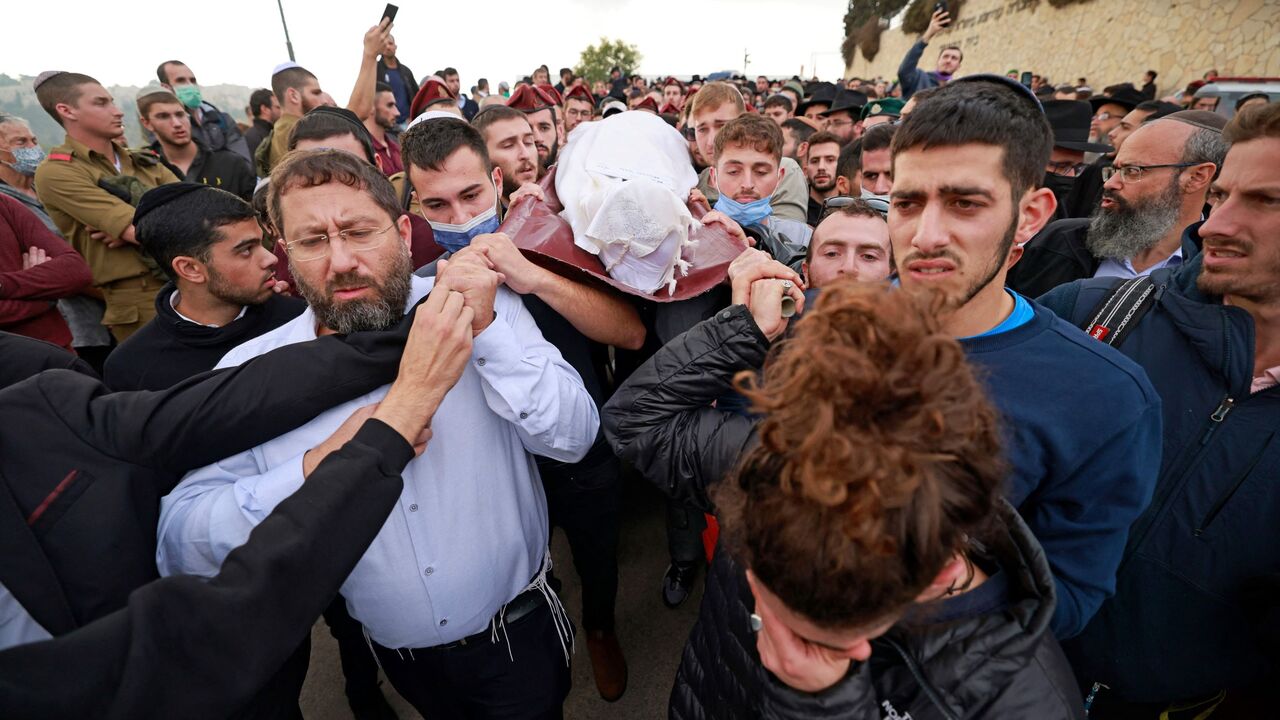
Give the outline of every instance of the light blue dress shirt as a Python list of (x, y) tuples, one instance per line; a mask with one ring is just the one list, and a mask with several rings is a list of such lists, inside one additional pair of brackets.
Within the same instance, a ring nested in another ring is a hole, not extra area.
[[(390, 648), (419, 648), (450, 643), (484, 630), (500, 608), (526, 588), (542, 567), (548, 541), (547, 507), (532, 452), (564, 462), (578, 462), (591, 447), (599, 427), (599, 414), (579, 375), (543, 337), (518, 295), (500, 286), (495, 302), (496, 319), (474, 340), (470, 362), (433, 417), (431, 441), (423, 455), (411, 461), (403, 474), (405, 486), (398, 504), (341, 589), (351, 613), (377, 643)], [(255, 448), (190, 473), (162, 502), (156, 562), (162, 575), (214, 575), (230, 550), (244, 543), (251, 529), (303, 483), (303, 454), (329, 437), (356, 409), (382, 400), (389, 385), (325, 412), (303, 426)], [(295, 320), (232, 350), (218, 367), (234, 366), (274, 348), (316, 338), (316, 320), (310, 308)], [(411, 304), (427, 294), (435, 279), (412, 279)], [(300, 372), (326, 372), (322, 367), (298, 368)]]
[(0, 650), (20, 645), (51, 639), (51, 636), (4, 585), (0, 582)]
[(1135, 270), (1130, 259), (1125, 259), (1121, 262), (1109, 258), (1103, 259), (1093, 277), (1095, 278), (1110, 277), (1129, 279), (1146, 276), (1159, 269), (1180, 265), (1183, 261), (1183, 252), (1181, 246), (1168, 257), (1141, 272)]

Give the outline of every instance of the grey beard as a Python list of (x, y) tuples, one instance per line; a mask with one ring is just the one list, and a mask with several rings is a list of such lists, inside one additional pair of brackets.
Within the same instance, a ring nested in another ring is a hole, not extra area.
[(299, 291), (312, 309), (321, 325), (339, 334), (348, 334), (359, 331), (380, 330), (392, 327), (402, 319), (411, 288), (412, 261), (407, 247), (391, 261), (387, 277), (375, 287), (377, 293), (375, 298), (354, 300), (335, 305), (332, 300), (332, 288), (318, 289), (307, 284), (294, 275)]
[(1178, 218), (1181, 201), (1176, 176), (1163, 193), (1157, 196), (1131, 205), (1127, 203), (1110, 210), (1097, 208), (1092, 215), (1086, 240), (1086, 247), (1096, 258), (1119, 260), (1128, 260), (1153, 247), (1172, 229)]

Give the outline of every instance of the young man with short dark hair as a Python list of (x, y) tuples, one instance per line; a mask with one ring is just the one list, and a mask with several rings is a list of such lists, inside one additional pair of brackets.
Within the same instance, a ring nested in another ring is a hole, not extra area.
[(710, 179), (720, 194), (713, 208), (726, 215), (748, 231), (752, 228), (764, 228), (797, 246), (807, 246), (813, 229), (803, 222), (773, 216), (772, 198), (786, 172), (781, 166), (782, 134), (775, 123), (758, 115), (744, 114), (726, 124), (716, 135)]
[(864, 200), (852, 198), (848, 203), (832, 209), (816, 224), (801, 271), (808, 289), (816, 289), (842, 278), (851, 278), (860, 282), (882, 281), (888, 278), (893, 267), (892, 251), (887, 224), (883, 215)]
[(504, 105), (494, 105), (486, 108), (473, 119), (472, 124), (484, 138), (489, 158), (502, 172), (501, 199), (504, 207), (509, 206), (513, 194), (524, 187), (535, 188), (539, 175), (539, 160), (535, 137), (526, 113)]
[(248, 107), (252, 125), (246, 132), (244, 136), (252, 157), (261, 142), (269, 135), (275, 122), (279, 119), (281, 112), (279, 101), (271, 90), (267, 88), (263, 88), (254, 91), (251, 95)]
[(203, 99), (201, 89), (191, 69), (182, 61), (170, 60), (159, 65), (156, 74), (162, 88), (174, 94), (188, 112), (191, 126), (191, 134), (209, 151), (229, 150), (246, 163), (252, 163), (252, 154), (234, 119), (229, 115)]
[(807, 215), (807, 223), (815, 228), (822, 218), (824, 210), (823, 204), (828, 198), (849, 194), (848, 183), (837, 174), (837, 166), (841, 148), (841, 143), (835, 135), (825, 132), (819, 132), (810, 137), (806, 144), (806, 151), (804, 169), (809, 186), (809, 199)]
[[(729, 122), (745, 113), (745, 106), (741, 93), (733, 86), (724, 82), (712, 82), (705, 85), (692, 97), (688, 123), (694, 127), (697, 146), (703, 158), (710, 164), (714, 164), (716, 134)], [(800, 166), (793, 160), (786, 158), (781, 161), (782, 179), (771, 201), (772, 210), (780, 217), (802, 222), (806, 219), (807, 189)], [(710, 166), (699, 174), (699, 183), (697, 189), (712, 206), (717, 202), (719, 194), (710, 179), (711, 171)]]
[(879, 125), (874, 127), (864, 135), (860, 142), (860, 185), (863, 197), (868, 195), (887, 200), (893, 184), (892, 175), (892, 160), (890, 154), (890, 148), (896, 129), (895, 125)]
[(155, 135), (156, 141), (151, 147), (175, 174), (187, 181), (199, 183), (224, 190), (246, 201), (250, 200), (256, 185), (256, 177), (240, 156), (227, 149), (214, 150), (207, 147), (194, 135), (190, 112), (171, 92), (161, 90), (141, 96), (137, 101), (140, 122), (143, 128)]
[(1056, 582), (1057, 604), (1051, 628), (1060, 639), (1077, 635), (1115, 588), (1116, 573), (1132, 523), (1149, 503), (1160, 461), (1160, 401), (1140, 367), (1005, 286), (1006, 274), (1022, 254), (1022, 245), (1049, 221), (1055, 206), (1051, 190), (1039, 187), (1052, 145), (1051, 130), (1039, 103), (1027, 88), (999, 76), (975, 75), (948, 84), (917, 107), (895, 133), (891, 147), (893, 180), (889, 226), (901, 286), (913, 290), (931, 289), (945, 299), (944, 331), (960, 339), (971, 362), (979, 365), (1010, 437), (1008, 460), (1011, 472), (1006, 494), (1043, 546)]
[(269, 331), (296, 317), (306, 306), (301, 300), (277, 295), (276, 257), (262, 246), (262, 231), (251, 206), (233, 194), (187, 181), (148, 192), (134, 217), (140, 244), (170, 279), (156, 297), (156, 317), (108, 356), (103, 380), (114, 390), (162, 390), (192, 376), (212, 369), (226, 352), (245, 341)]
[[(118, 341), (124, 340), (154, 316), (154, 297), (161, 285), (160, 273), (149, 267), (139, 248), (132, 222), (134, 207), (121, 198), (135, 182), (145, 190), (179, 180), (166, 166), (152, 150), (127, 150), (115, 143), (124, 136), (123, 115), (109, 93), (93, 78), (78, 73), (48, 72), (40, 74), (33, 85), (38, 99), (45, 111), (66, 130), (66, 143), (55, 148), (35, 172), (35, 186), (41, 202), (63, 235), (91, 266), (95, 285), (102, 293), (107, 307), (101, 321)], [(115, 192), (103, 188), (100, 181), (112, 187)]]
[(390, 133), (396, 129), (399, 110), (391, 87), (379, 81), (376, 86), (373, 113), (362, 121), (372, 138), (374, 152), (379, 160), (379, 168), (389, 177), (404, 170), (399, 144)]
[(918, 65), (925, 48), (931, 40), (950, 26), (951, 20), (949, 13), (942, 8), (933, 12), (927, 29), (905, 55), (898, 70), (899, 83), (902, 90), (902, 100), (907, 101), (917, 91), (946, 84), (952, 79), (958, 70), (963, 59), (963, 52), (957, 45), (951, 44), (945, 46), (940, 50), (935, 71), (927, 72), (919, 69)]
[(789, 97), (779, 94), (775, 94), (767, 98), (764, 102), (761, 109), (761, 113), (775, 122), (782, 128), (785, 121), (793, 117), (794, 107)]
[[(403, 138), (409, 175), (425, 216), (437, 231), (436, 238), (454, 252), (442, 263), (451, 265), (457, 258), (480, 254), (503, 276), (505, 285), (518, 293), (543, 334), (576, 369), (599, 406), (606, 398), (605, 384), (591, 360), (593, 351), (610, 344), (633, 350), (640, 348), (645, 332), (636, 311), (615, 292), (564, 277), (531, 263), (498, 228), (499, 187), (505, 185), (503, 167), (492, 164), (486, 147), (510, 138), (500, 126), (525, 121), (519, 112), (507, 108), (489, 108), (476, 117), (478, 122), (498, 110), (517, 113), (480, 131), (461, 122), (445, 118), (427, 120), (410, 129)], [(618, 580), (617, 552), (621, 478), (616, 459), (600, 434), (586, 456), (573, 464), (537, 459), (552, 523), (565, 531), (583, 587), (582, 621), (598, 691), (607, 700), (617, 700), (627, 688), (627, 666), (615, 632), (614, 611)], [(529, 139), (521, 139), (527, 156)], [(434, 269), (429, 267), (418, 271), (424, 276)], [(482, 134), (494, 133), (487, 141)]]

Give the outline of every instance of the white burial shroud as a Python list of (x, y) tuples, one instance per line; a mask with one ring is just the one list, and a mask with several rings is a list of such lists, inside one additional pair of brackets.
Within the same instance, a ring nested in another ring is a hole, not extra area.
[(686, 258), (694, 242), (690, 236), (700, 225), (692, 216), (684, 202), (697, 182), (685, 138), (659, 117), (646, 111), (626, 111), (597, 122), (583, 122), (573, 130), (559, 155), (555, 182), (557, 194), (564, 208), (560, 216), (572, 226), (576, 245), (598, 256), (611, 277), (640, 291), (650, 294), (665, 286), (673, 292), (678, 280), (688, 269)]

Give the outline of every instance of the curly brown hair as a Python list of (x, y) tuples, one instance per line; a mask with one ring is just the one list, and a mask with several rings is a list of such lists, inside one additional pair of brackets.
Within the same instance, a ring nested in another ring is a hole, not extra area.
[(760, 443), (743, 460), (734, 478), (720, 485), (715, 498), (728, 544), (786, 606), (824, 627), (858, 628), (892, 619), (925, 590), (969, 537), (981, 537), (994, 516), (1005, 472), (996, 415), (957, 341), (943, 331), (938, 319), (939, 300), (877, 284), (848, 281), (825, 287), (815, 307), (798, 322), (791, 337), (774, 348), (760, 379), (746, 372), (735, 381), (763, 418), (758, 428)]

